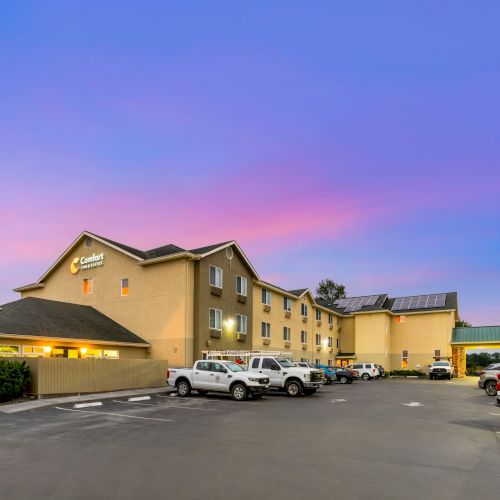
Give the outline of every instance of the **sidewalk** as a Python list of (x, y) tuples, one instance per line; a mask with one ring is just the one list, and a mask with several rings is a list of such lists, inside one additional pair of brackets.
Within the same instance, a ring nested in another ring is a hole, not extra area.
[(129, 390), (111, 392), (73, 396), (57, 397), (30, 401), (3, 405), (0, 405), (0, 413), (16, 413), (41, 408), (57, 404), (75, 403), (89, 401), (99, 401), (104, 399), (124, 397), (139, 395), (162, 393), (169, 393), (174, 392), (174, 388), (166, 386), (161, 387)]

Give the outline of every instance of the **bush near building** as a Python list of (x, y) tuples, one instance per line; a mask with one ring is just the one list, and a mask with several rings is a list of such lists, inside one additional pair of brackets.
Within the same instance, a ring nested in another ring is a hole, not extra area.
[(0, 360), (0, 402), (4, 402), (16, 399), (22, 396), (28, 385), (30, 380), (30, 371), (25, 362)]
[(394, 370), (396, 371), (391, 371), (390, 374), (392, 376), (425, 376), (427, 375), (423, 372), (419, 370)]

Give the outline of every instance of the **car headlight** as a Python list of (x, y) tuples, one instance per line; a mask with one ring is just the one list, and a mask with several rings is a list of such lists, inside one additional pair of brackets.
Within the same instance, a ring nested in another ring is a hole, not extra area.
[(304, 373), (304, 379), (307, 381), (311, 380), (310, 379), (310, 373), (306, 373), (305, 375)]
[(251, 377), (251, 378), (248, 379), (249, 381), (256, 382), (259, 380), (256, 378)]

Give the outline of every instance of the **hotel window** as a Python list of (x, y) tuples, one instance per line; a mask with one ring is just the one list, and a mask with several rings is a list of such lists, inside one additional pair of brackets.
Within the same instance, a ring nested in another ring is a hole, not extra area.
[(247, 296), (247, 280), (245, 277), (237, 276), (236, 279), (236, 292), (238, 295)]
[(262, 304), (270, 306), (271, 304), (271, 293), (270, 291), (266, 289), (262, 289)]
[(329, 336), (331, 337), (328, 337), (328, 347), (331, 348), (333, 347), (333, 337)]
[(328, 366), (331, 367), (333, 366), (333, 361), (332, 359), (328, 359)]
[(320, 334), (316, 334), (315, 337), (316, 346), (321, 346), (321, 336)]
[(329, 314), (328, 317), (328, 321), (329, 325), (333, 325), (334, 324), (333, 319), (333, 314)]
[(321, 363), (319, 358), (316, 358), (315, 360), (315, 364), (318, 365), (322, 364)]
[(21, 349), (20, 346), (12, 345), (0, 345), (0, 357), (13, 357), (20, 356)]
[(291, 299), (287, 297), (284, 297), (283, 300), (283, 307), (285, 311), (290, 312), (291, 312), (292, 305), (291, 303)]
[(45, 350), (47, 349), (43, 346), (23, 346), (23, 356), (30, 357), (37, 357), (44, 356), (48, 354), (50, 354), (50, 350)]
[(290, 341), (291, 339), (291, 332), (290, 328), (285, 326), (284, 328), (283, 326), (283, 340), (286, 341)]
[(402, 316), (397, 316), (396, 319), (396, 323), (402, 323), (406, 322), (406, 316), (404, 315), (400, 315)]
[(125, 279), (121, 279), (121, 296), (128, 296), (129, 290), (129, 279), (127, 278), (123, 278)]
[(236, 332), (239, 333), (243, 334), (247, 334), (247, 316), (238, 314), (237, 316), (236, 314)]
[(88, 295), (93, 293), (94, 289), (93, 284), (93, 279), (91, 278), (87, 278), (83, 279), (83, 291), (84, 295)]
[(210, 308), (209, 311), (209, 328), (215, 330), (222, 330), (222, 310), (219, 310)]
[(261, 334), (262, 338), (270, 338), (271, 331), (271, 327), (270, 323), (262, 322), (261, 327)]
[(307, 337), (307, 331), (301, 331), (301, 343), (306, 343), (308, 342)]
[(119, 357), (119, 351), (117, 350), (103, 350), (103, 357), (107, 359), (118, 359)]
[(301, 304), (301, 312), (302, 316), (307, 317), (308, 315), (308, 306), (306, 304), (302, 303)]
[(308, 362), (308, 358), (301, 358), (300, 361), (303, 362)]
[(84, 351), (81, 350), (81, 354), (86, 358), (101, 358), (102, 356), (102, 351), (99, 349), (92, 349), (88, 348)]
[(436, 361), (439, 361), (441, 356), (440, 354), (440, 350), (435, 350), (434, 353), (434, 357)]
[(336, 340), (336, 346), (338, 350), (340, 347), (340, 341), (338, 337)]
[(316, 319), (317, 321), (321, 321), (322, 317), (322, 313), (321, 310), (317, 309), (316, 310)]
[(403, 370), (408, 369), (408, 352), (407, 350), (403, 350), (402, 353), (402, 368)]
[(210, 285), (218, 288), (222, 288), (222, 279), (223, 273), (222, 269), (215, 266), (210, 266), (209, 269), (209, 281)]

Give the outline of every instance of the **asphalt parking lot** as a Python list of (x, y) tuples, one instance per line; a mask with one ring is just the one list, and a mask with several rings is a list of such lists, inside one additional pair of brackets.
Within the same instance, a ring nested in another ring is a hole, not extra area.
[(325, 386), (314, 396), (295, 399), (276, 394), (257, 401), (235, 402), (225, 396), (179, 398), (154, 393), (148, 401), (104, 400), (102, 405), (76, 409), (71, 404), (14, 414), (0, 414), (0, 463), (1, 495), (3, 499), (47, 498), (64, 499), (137, 499), (172, 498), (176, 499), (292, 499), (320, 497), (351, 499), (448, 499), (497, 498), (500, 475), (500, 408), (473, 384), (457, 381), (381, 380), (344, 385)]

